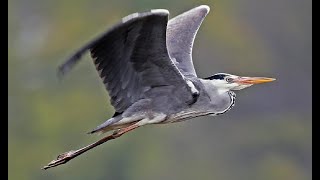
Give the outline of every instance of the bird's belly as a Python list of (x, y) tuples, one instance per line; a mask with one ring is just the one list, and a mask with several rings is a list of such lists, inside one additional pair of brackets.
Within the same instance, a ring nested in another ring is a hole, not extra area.
[(190, 110), (188, 111), (184, 111), (177, 113), (171, 115), (166, 118), (166, 120), (162, 121), (161, 124), (172, 123), (174, 123), (189, 120), (194, 118), (197, 117), (210, 115), (214, 115), (214, 113), (207, 111), (198, 111)]

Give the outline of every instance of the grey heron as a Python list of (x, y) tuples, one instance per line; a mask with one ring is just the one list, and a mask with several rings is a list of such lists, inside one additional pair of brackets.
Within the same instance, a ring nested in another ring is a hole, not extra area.
[(270, 82), (276, 79), (263, 77), (246, 77), (233, 75), (225, 73), (218, 73), (206, 78), (199, 78), (194, 68), (192, 58), (192, 47), (197, 32), (202, 22), (211, 9), (206, 5), (201, 5), (168, 20), (169, 12), (164, 9), (157, 9), (146, 12), (136, 13), (126, 16), (117, 24), (78, 50), (58, 68), (59, 75), (62, 76), (69, 72), (85, 53), (89, 51), (97, 71), (109, 94), (111, 103), (115, 110), (114, 115), (89, 133), (104, 133), (114, 130), (112, 133), (96, 142), (78, 150), (60, 154), (57, 159), (50, 162), (44, 169), (54, 167), (65, 163), (77, 156), (107, 141), (117, 138), (126, 133), (139, 127), (149, 124), (161, 124), (178, 122), (201, 116), (223, 114), (234, 106), (236, 97), (234, 91), (243, 89), (255, 84)]

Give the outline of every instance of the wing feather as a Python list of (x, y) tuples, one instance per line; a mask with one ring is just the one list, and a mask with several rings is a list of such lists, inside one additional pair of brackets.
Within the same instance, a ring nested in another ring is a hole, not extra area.
[(171, 60), (167, 50), (166, 36), (168, 19), (168, 10), (152, 10), (152, 11), (141, 13), (136, 13), (123, 18), (121, 22), (94, 40), (83, 47), (67, 60), (63, 65), (59, 67), (59, 71), (62, 75), (68, 72), (76, 63), (85, 52), (89, 50), (94, 63), (99, 74), (109, 94), (111, 103), (114, 107), (117, 113), (121, 113), (134, 103), (145, 96), (145, 92), (153, 88), (161, 86), (173, 86), (178, 89), (182, 99), (188, 102), (192, 101), (192, 92), (178, 68)]
[(171, 58), (175, 59), (174, 61), (177, 66), (181, 72), (183, 74), (187, 77), (189, 76), (193, 77), (197, 77), (194, 67), (192, 59), (192, 50), (195, 37), (198, 30), (202, 22), (210, 10), (209, 6), (201, 5), (183, 13), (175, 17), (168, 22), (167, 38), (168, 48), (169, 53)]

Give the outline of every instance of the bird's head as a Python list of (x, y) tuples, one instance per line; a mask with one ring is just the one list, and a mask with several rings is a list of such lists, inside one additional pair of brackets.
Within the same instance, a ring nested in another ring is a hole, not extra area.
[(217, 87), (217, 88), (222, 90), (223, 91), (236, 90), (240, 90), (251, 86), (255, 84), (259, 84), (273, 81), (275, 80), (274, 78), (260, 77), (245, 77), (233, 75), (225, 73), (218, 73), (204, 79), (209, 80)]

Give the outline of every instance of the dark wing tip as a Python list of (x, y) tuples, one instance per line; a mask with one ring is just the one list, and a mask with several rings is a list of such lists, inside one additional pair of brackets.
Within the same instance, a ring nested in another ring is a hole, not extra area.
[(90, 42), (66, 60), (66, 62), (59, 66), (57, 70), (57, 75), (60, 81), (66, 74), (67, 74), (80, 59), (85, 52), (101, 40), (105, 35), (119, 27), (123, 24), (126, 23), (130, 23), (130, 21), (134, 21), (136, 19), (144, 18), (144, 17), (152, 15), (164, 16), (168, 16), (169, 15), (169, 11), (165, 9), (154, 9), (147, 12), (138, 13), (134, 13), (122, 18), (122, 22), (118, 23), (118, 24), (111, 28), (106, 32), (99, 36), (95, 39)]
[(71, 64), (71, 67), (69, 61), (67, 61), (67, 62), (59, 66), (58, 66), (57, 70), (56, 74), (57, 72), (57, 76), (60, 81), (62, 80), (67, 73), (71, 70), (72, 66)]
[(58, 79), (61, 81), (63, 79), (64, 75), (65, 74), (63, 70), (63, 66), (60, 65), (57, 69), (57, 73), (56, 71)]
[(57, 76), (59, 81), (61, 81), (65, 76), (71, 69), (73, 67), (63, 64), (59, 66), (58, 67), (56, 73)]
[(65, 63), (64, 63), (59, 66), (58, 67), (57, 71), (57, 75), (60, 81), (73, 67), (81, 58), (83, 54), (87, 51), (88, 47), (85, 47), (81, 49), (69, 58), (67, 59)]

